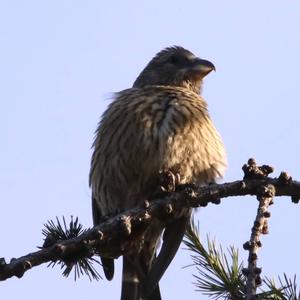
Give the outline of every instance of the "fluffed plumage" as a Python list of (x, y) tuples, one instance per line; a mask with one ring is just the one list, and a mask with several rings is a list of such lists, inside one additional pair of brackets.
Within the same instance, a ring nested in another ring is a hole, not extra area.
[[(93, 146), (94, 150), (91, 163), (90, 182), (92, 189), (93, 223), (98, 224), (103, 216), (110, 215), (130, 209), (151, 198), (159, 183), (159, 173), (167, 170), (180, 175), (180, 183), (206, 184), (214, 181), (222, 176), (226, 166), (225, 150), (222, 141), (209, 116), (206, 103), (200, 95), (202, 78), (215, 68), (212, 63), (198, 58), (189, 51), (181, 47), (169, 47), (158, 53), (150, 62), (138, 77), (132, 88), (117, 93), (114, 100), (105, 111), (99, 124)], [(190, 214), (188, 210), (182, 213), (182, 218), (172, 223), (165, 229), (164, 240), (161, 251), (156, 258), (156, 252), (164, 227), (159, 221), (154, 221), (149, 227), (141, 240), (136, 242), (123, 257), (123, 269), (122, 300), (138, 300), (142, 299), (155, 300), (161, 299), (158, 282), (174, 256), (182, 239)], [(105, 257), (102, 261), (107, 279), (113, 278), (113, 260)]]

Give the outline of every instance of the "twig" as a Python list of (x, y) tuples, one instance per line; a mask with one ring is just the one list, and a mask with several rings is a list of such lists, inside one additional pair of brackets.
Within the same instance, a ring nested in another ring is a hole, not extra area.
[(250, 240), (243, 245), (244, 249), (249, 251), (248, 260), (248, 268), (243, 269), (243, 274), (247, 277), (246, 288), (247, 292), (246, 297), (247, 300), (252, 300), (256, 299), (256, 290), (257, 286), (261, 285), (262, 281), (260, 276), (262, 269), (257, 267), (257, 260), (258, 256), (257, 254), (258, 250), (262, 245), (260, 239), (260, 234), (268, 234), (268, 229), (267, 218), (269, 218), (270, 214), (267, 209), (272, 202), (275, 194), (275, 189), (273, 185), (265, 186), (262, 192), (262, 195), (258, 196), (259, 204), (256, 217), (251, 232)]
[(153, 219), (157, 218), (166, 223), (176, 217), (183, 208), (205, 206), (209, 203), (219, 203), (220, 199), (232, 196), (255, 195), (260, 196), (262, 188), (269, 185), (273, 185), (276, 191), (276, 196), (291, 196), (293, 202), (298, 203), (300, 196), (300, 182), (293, 181), (286, 173), (282, 173), (279, 178), (274, 178), (264, 177), (247, 179), (228, 183), (211, 185), (202, 187), (191, 185), (180, 185), (175, 192), (169, 193), (150, 202), (145, 201), (142, 207), (132, 209), (115, 216), (75, 238), (58, 242), (53, 245), (36, 252), (12, 260), (6, 264), (4, 259), (0, 259), (0, 280), (5, 280), (13, 276), (22, 277), (25, 272), (31, 268), (46, 262), (59, 260), (66, 261), (73, 261), (77, 258), (90, 257), (97, 252), (104, 256), (113, 257), (117, 257), (125, 253), (131, 242), (139, 237)]
[[(262, 281), (260, 276), (262, 269), (257, 266), (258, 250), (262, 245), (260, 238), (260, 234), (268, 234), (268, 219), (271, 215), (268, 209), (269, 205), (273, 204), (273, 199), (276, 193), (275, 185), (267, 184), (261, 187), (260, 193), (257, 194), (257, 198), (259, 203), (255, 220), (251, 232), (250, 240), (243, 244), (243, 248), (249, 252), (248, 259), (248, 267), (242, 270), (247, 279), (246, 284), (246, 300), (257, 300), (256, 293), (257, 286), (261, 285)], [(273, 172), (273, 168), (269, 166), (257, 166), (254, 159), (249, 159), (248, 164), (243, 165), (243, 169), (245, 174), (244, 179), (256, 179), (267, 178), (268, 175)], [(279, 179), (283, 185), (289, 185), (291, 181), (291, 177), (288, 176), (287, 173), (281, 173)]]

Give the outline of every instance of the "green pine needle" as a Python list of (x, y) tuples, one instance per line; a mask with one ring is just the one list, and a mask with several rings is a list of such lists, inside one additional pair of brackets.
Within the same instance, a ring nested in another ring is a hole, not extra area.
[(188, 249), (193, 252), (192, 259), (193, 263), (196, 267), (198, 274), (194, 276), (196, 280), (195, 284), (197, 288), (197, 290), (214, 299), (234, 299), (239, 300), (244, 298), (246, 290), (245, 287), (245, 279), (242, 273), (242, 264), (239, 263), (238, 258), (238, 251), (233, 247), (228, 248), (229, 258), (228, 258), (221, 247), (217, 248), (215, 242), (208, 239), (207, 237), (207, 251), (199, 240), (199, 230), (192, 221), (191, 224), (187, 230), (184, 242)]
[(265, 294), (269, 294), (269, 297), (268, 297), (264, 299), (283, 300), (299, 300), (300, 298), (300, 292), (298, 292), (298, 290), (296, 280), (296, 276), (295, 274), (293, 280), (287, 277), (288, 276), (284, 273), (282, 278), (279, 276), (278, 278), (280, 286), (278, 287), (277, 287), (274, 279), (265, 278), (263, 282), (269, 290), (268, 292), (264, 292)]
[[(52, 220), (51, 220), (44, 224), (45, 228), (41, 231), (44, 236), (44, 243), (42, 248), (48, 247), (60, 241), (71, 239), (77, 237), (85, 232), (84, 228), (79, 222), (77, 217), (75, 221), (71, 215), (71, 220), (68, 227), (66, 223), (65, 217), (63, 217), (63, 225), (60, 221), (56, 216), (56, 223)], [(63, 270), (63, 276), (68, 277), (73, 269), (74, 267), (74, 279), (76, 280), (82, 275), (87, 275), (91, 281), (92, 279), (99, 280), (101, 277), (93, 265), (101, 263), (92, 257), (82, 257), (71, 260), (66, 261), (62, 261), (62, 260), (50, 262), (48, 266), (54, 267), (57, 263)]]
[[(246, 295), (246, 277), (242, 274), (243, 264), (239, 263), (238, 250), (231, 246), (228, 250), (228, 255), (224, 252), (221, 246), (217, 248), (216, 243), (207, 237), (207, 249), (201, 244), (199, 236), (199, 226), (195, 226), (193, 219), (190, 225), (187, 229), (184, 242), (188, 249), (194, 253), (191, 256), (194, 265), (198, 273), (193, 275), (196, 280), (195, 284), (198, 290), (209, 297), (214, 299), (237, 300), (245, 299)], [(263, 282), (265, 289), (261, 288), (261, 292), (256, 295), (257, 299), (262, 300), (300, 300), (300, 294), (297, 288), (296, 275), (292, 281), (285, 273), (283, 278), (279, 278), (280, 287), (277, 287), (274, 280), (266, 278)]]

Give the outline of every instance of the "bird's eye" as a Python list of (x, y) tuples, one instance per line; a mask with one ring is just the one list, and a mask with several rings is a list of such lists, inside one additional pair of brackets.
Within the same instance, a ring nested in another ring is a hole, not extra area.
[(172, 57), (171, 55), (169, 59), (170, 63), (174, 64), (178, 64), (180, 60), (179, 60), (178, 56), (174, 55), (172, 55)]

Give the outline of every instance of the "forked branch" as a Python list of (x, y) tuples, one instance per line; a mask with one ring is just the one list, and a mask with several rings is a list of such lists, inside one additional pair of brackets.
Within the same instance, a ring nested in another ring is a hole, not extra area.
[[(166, 223), (174, 219), (183, 208), (205, 206), (209, 203), (219, 204), (221, 199), (234, 196), (255, 195), (259, 197), (264, 197), (267, 195), (261, 192), (271, 185), (275, 196), (290, 196), (293, 202), (298, 203), (300, 198), (300, 182), (292, 180), (286, 173), (282, 173), (278, 178), (271, 178), (267, 175), (273, 171), (272, 167), (266, 166), (258, 167), (251, 158), (243, 168), (245, 175), (244, 179), (242, 180), (221, 184), (214, 184), (206, 186), (184, 185), (179, 185), (174, 192), (165, 193), (155, 199), (150, 201), (146, 201), (140, 206), (117, 215), (88, 230), (76, 237), (66, 240), (59, 240), (46, 245), (40, 250), (18, 258), (6, 263), (4, 259), (0, 259), (0, 280), (5, 280), (13, 276), (22, 277), (24, 273), (33, 267), (48, 262), (53, 262), (62, 261), (68, 266), (72, 266), (79, 260), (83, 258), (91, 258), (93, 255), (101, 253), (102, 256), (113, 257), (117, 257), (125, 253), (128, 247), (132, 241), (139, 238), (153, 219), (159, 219)], [(257, 243), (256, 238), (251, 238), (250, 243), (254, 242)], [(266, 203), (261, 206), (267, 207)], [(266, 217), (265, 211), (263, 216)]]

